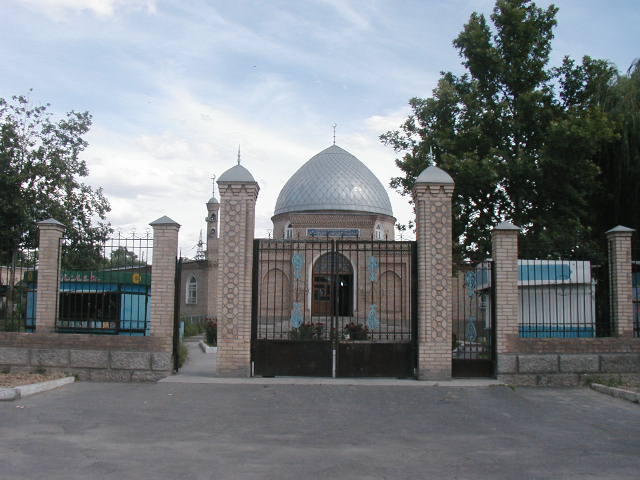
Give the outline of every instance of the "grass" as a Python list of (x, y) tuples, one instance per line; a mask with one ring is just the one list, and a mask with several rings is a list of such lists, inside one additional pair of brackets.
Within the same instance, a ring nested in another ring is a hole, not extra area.
[(178, 367), (182, 369), (182, 367), (186, 361), (189, 353), (186, 344), (182, 341), (179, 346), (178, 353)]

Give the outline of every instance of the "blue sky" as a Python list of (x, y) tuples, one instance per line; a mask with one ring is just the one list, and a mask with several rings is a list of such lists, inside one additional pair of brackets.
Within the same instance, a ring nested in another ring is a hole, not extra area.
[[(3, 28), (0, 32), (0, 98), (33, 90), (31, 97), (35, 103), (50, 103), (52, 111), (90, 110), (94, 121), (84, 156), (90, 171), (89, 184), (103, 186), (113, 208), (108, 220), (124, 232), (145, 230), (149, 222), (165, 214), (182, 224), (181, 245), (184, 255), (191, 255), (205, 216), (204, 204), (211, 194), (211, 174), (219, 174), (234, 164), (239, 143), (244, 163), (260, 184), (256, 223), (256, 236), (266, 236), (277, 195), (288, 178), (309, 158), (332, 143), (332, 122), (337, 122), (337, 144), (356, 155), (386, 184), (399, 173), (394, 164), (395, 152), (379, 143), (378, 135), (398, 126), (408, 114), (407, 101), (414, 96), (429, 96), (442, 70), (461, 72), (460, 60), (452, 43), (473, 10), (490, 15), (494, 2), (487, 0), (396, 1), (300, 0), (171, 1), (157, 0), (3, 0), (0, 5)], [(579, 59), (584, 55), (607, 59), (624, 71), (640, 53), (640, 3), (636, 0), (561, 0), (551, 64), (557, 64), (565, 54)], [(395, 214), (403, 224), (412, 216), (408, 200), (389, 190)], [(538, 1), (540, 7), (552, 2)]]

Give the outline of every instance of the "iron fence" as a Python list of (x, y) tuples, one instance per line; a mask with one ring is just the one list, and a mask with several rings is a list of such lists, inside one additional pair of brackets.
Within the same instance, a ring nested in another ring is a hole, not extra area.
[(481, 376), (492, 376), (494, 369), (493, 361), (495, 357), (494, 352), (495, 340), (492, 278), (493, 270), (491, 261), (485, 261), (475, 264), (466, 264), (458, 265), (454, 270), (452, 288), (453, 329), (452, 346), (452, 374), (456, 377)]
[(151, 264), (153, 241), (150, 235), (125, 237), (119, 235), (108, 239), (102, 244), (80, 245), (68, 239), (62, 239), (59, 305), (56, 320), (56, 331), (63, 333), (89, 333), (131, 335), (150, 335), (150, 304)]
[(519, 332), (521, 338), (585, 338), (611, 336), (611, 330), (608, 297), (609, 274), (606, 266), (593, 265), (590, 261), (557, 259), (553, 260), (535, 260), (518, 260), (519, 272), (518, 286), (520, 307), (519, 312)]
[(634, 330), (634, 336), (639, 338), (640, 334), (640, 242), (638, 239), (638, 233), (632, 236), (632, 277), (633, 299)]
[(35, 330), (35, 300), (37, 292), (37, 277), (36, 273), (37, 259), (37, 249), (23, 246), (10, 242), (4, 242), (0, 247), (0, 331), (21, 331), (31, 332)]
[(415, 243), (378, 240), (339, 240), (331, 239), (281, 240), (263, 239), (254, 241), (254, 291), (252, 333), (256, 374), (267, 375), (410, 376), (414, 367), (416, 294)]

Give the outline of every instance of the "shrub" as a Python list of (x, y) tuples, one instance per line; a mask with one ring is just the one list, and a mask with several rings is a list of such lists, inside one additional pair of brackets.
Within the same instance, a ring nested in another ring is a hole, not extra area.
[(205, 339), (206, 343), (210, 346), (217, 346), (217, 322), (213, 320), (209, 320), (206, 324), (205, 329)]
[(203, 328), (201, 324), (188, 321), (186, 323), (185, 321), (184, 333), (184, 337), (189, 337), (198, 335), (202, 333), (203, 332)]
[(317, 340), (323, 338), (324, 328), (324, 323), (305, 323), (296, 328), (292, 328), (289, 332), (289, 339), (294, 340)]
[(352, 322), (344, 326), (343, 331), (343, 335), (344, 339), (357, 340), (367, 340), (369, 336), (369, 331), (368, 327), (360, 323), (356, 324)]

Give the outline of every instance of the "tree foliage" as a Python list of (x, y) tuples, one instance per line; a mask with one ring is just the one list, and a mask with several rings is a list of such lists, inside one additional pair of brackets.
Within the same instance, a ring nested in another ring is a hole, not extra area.
[(70, 112), (57, 121), (48, 110), (49, 105), (34, 107), (25, 96), (15, 96), (8, 100), (0, 98), (0, 244), (32, 247), (36, 242), (36, 222), (52, 217), (64, 224), (66, 228), (65, 234), (77, 251), (84, 246), (104, 239), (110, 230), (104, 216), (111, 209), (100, 188), (94, 190), (80, 180), (88, 175), (86, 163), (79, 156), (88, 144), (83, 137), (89, 130), (92, 118), (88, 112)]
[(405, 194), (410, 192), (417, 175), (433, 162), (450, 173), (456, 182), (454, 197), (454, 234), (461, 258), (481, 259), (490, 253), (490, 230), (500, 221), (508, 220), (522, 227), (521, 254), (528, 256), (565, 255), (596, 255), (599, 250), (592, 217), (593, 192), (602, 192), (600, 166), (596, 158), (603, 145), (610, 145), (617, 138), (616, 123), (604, 109), (608, 90), (616, 77), (616, 69), (605, 61), (584, 57), (580, 64), (567, 57), (556, 69), (548, 66), (557, 9), (553, 4), (544, 10), (528, 0), (498, 0), (488, 22), (483, 14), (474, 13), (453, 43), (459, 52), (466, 71), (462, 76), (444, 71), (430, 98), (410, 99), (411, 114), (398, 130), (385, 133), (380, 139), (403, 155), (395, 161), (405, 175), (392, 179), (392, 185)]

